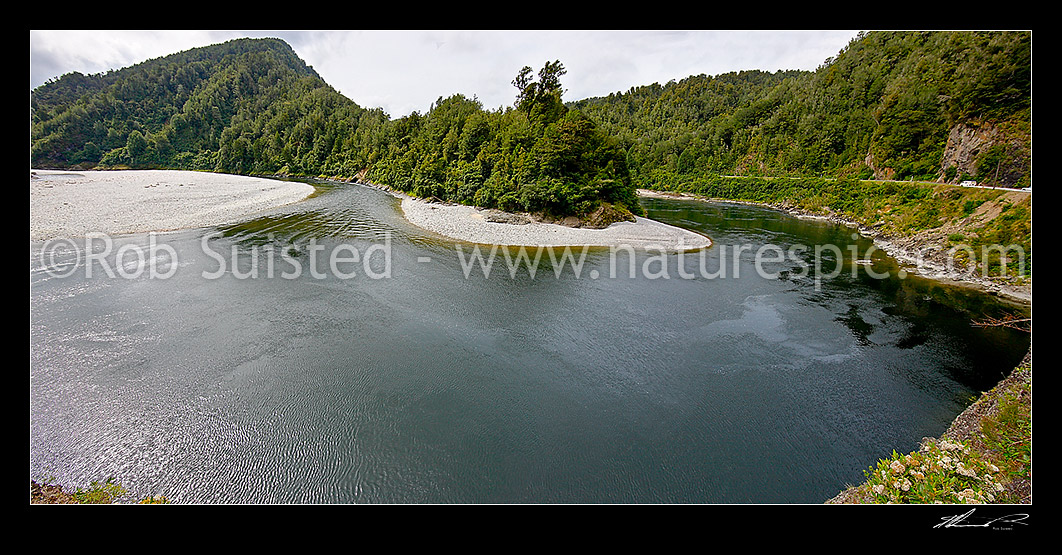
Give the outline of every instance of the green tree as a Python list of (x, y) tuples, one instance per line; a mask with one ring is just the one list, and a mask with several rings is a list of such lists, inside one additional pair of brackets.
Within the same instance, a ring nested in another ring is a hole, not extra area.
[(148, 147), (148, 143), (143, 134), (138, 130), (133, 130), (128, 136), (126, 144), (126, 153), (129, 158), (131, 163), (135, 165), (143, 162), (147, 153)]
[(563, 90), (559, 78), (567, 73), (560, 61), (548, 62), (539, 70), (537, 83), (531, 79), (532, 69), (528, 66), (523, 67), (511, 83), (519, 90), (516, 101), (516, 107), (528, 115), (529, 119), (535, 124), (544, 126), (558, 120), (567, 110), (562, 101)]

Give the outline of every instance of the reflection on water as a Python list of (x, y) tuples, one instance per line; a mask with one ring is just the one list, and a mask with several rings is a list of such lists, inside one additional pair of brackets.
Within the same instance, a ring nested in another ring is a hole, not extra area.
[[(990, 387), (1015, 365), (1028, 348), (1028, 335), (969, 326), (974, 316), (1013, 309), (981, 294), (913, 279), (873, 279), (854, 259), (871, 258), (876, 272), (895, 269), (894, 263), (848, 229), (745, 206), (670, 200), (647, 200), (650, 216), (708, 234), (715, 246), (685, 258), (638, 253), (633, 261), (597, 248), (586, 253), (580, 268), (509, 271), (502, 254), (489, 276), (466, 262), (455, 244), (405, 223), (395, 199), (373, 188), (331, 184), (306, 201), (239, 225), (175, 233), (156, 238), (174, 251), (157, 255), (173, 273), (164, 280), (79, 272), (74, 249), (42, 260), (39, 244), (30, 246), (30, 475), (78, 485), (113, 475), (137, 495), (164, 494), (179, 502), (353, 503), (358, 502), (609, 502), (818, 503), (862, 478), (862, 470), (892, 450), (912, 449), (923, 436), (938, 435), (975, 394)], [(756, 247), (829, 244), (842, 248), (816, 268), (809, 253), (764, 265), (772, 279), (757, 273)], [(330, 272), (323, 255), (386, 254), (387, 275), (379, 258), (346, 263), (350, 273)], [(117, 237), (112, 248), (150, 246), (148, 236)], [(667, 273), (666, 278), (624, 272), (629, 263)], [(292, 260), (305, 270), (294, 278), (278, 277)]]

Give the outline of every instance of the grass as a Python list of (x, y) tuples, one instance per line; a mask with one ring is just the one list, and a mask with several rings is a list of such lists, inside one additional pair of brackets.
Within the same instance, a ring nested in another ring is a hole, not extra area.
[(994, 389), (979, 398), (941, 438), (925, 440), (919, 450), (902, 455), (896, 452), (864, 471), (866, 482), (848, 489), (829, 503), (886, 504), (1022, 504), (1031, 502), (1031, 399), (1032, 395), (1031, 363), (1025, 363)]
[[(1032, 265), (1031, 223), (1031, 195), (1016, 201), (1003, 190), (955, 186), (928, 182), (898, 182), (850, 179), (733, 177), (713, 176), (683, 180), (674, 175), (652, 185), (655, 190), (690, 193), (706, 198), (759, 203), (817, 215), (838, 217), (891, 237), (924, 237), (926, 241), (937, 242), (931, 232), (947, 229), (945, 238), (955, 242), (961, 235), (963, 243), (976, 253), (988, 248), (990, 253), (977, 261), (976, 271), (991, 276), (1020, 276), (1031, 279)], [(1015, 247), (1005, 258), (999, 255), (999, 246)]]
[(110, 504), (127, 495), (127, 490), (115, 482), (113, 477), (103, 482), (93, 481), (87, 489), (77, 488), (73, 495), (74, 499), (80, 504)]
[(955, 442), (945, 439), (935, 442), (927, 442), (920, 451), (900, 456), (894, 450), (892, 458), (879, 461), (877, 467), (864, 472), (868, 479), (865, 485), (872, 503), (952, 503), (977, 504), (1003, 502), (1006, 489), (1002, 482), (1005, 478), (999, 467), (979, 456), (964, 442)]
[[(30, 504), (112, 504), (130, 501), (128, 491), (111, 477), (103, 481), (92, 481), (87, 488), (77, 488), (71, 493), (64, 490), (61, 486), (45, 483), (43, 485), (31, 480), (30, 485)], [(166, 504), (170, 502), (163, 496), (154, 496), (137, 500), (136, 504)]]

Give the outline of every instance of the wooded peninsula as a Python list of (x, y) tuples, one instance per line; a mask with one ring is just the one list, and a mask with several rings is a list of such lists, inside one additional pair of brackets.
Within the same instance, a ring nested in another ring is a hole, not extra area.
[[(857, 225), (863, 233), (898, 244), (985, 255), (960, 261), (976, 274), (1030, 290), (1032, 273), (1031, 32), (917, 31), (861, 33), (815, 70), (744, 71), (648, 84), (596, 98), (565, 99), (562, 79), (567, 71), (559, 59), (538, 67), (513, 68), (513, 105), (492, 110), (461, 94), (438, 98), (426, 112), (396, 118), (341, 95), (280, 39), (242, 39), (189, 50), (100, 74), (69, 73), (31, 90), (31, 168), (64, 170), (175, 169), (252, 176), (315, 178), (369, 183), (421, 199), (535, 215), (546, 220), (577, 220), (590, 227), (604, 227), (645, 214), (639, 191), (701, 199), (752, 202)], [(944, 440), (927, 443), (950, 461), (959, 441), (973, 436), (984, 453), (1014, 452), (1011, 489), (998, 499), (1030, 502), (1031, 352), (1030, 356), (990, 401), (975, 405)], [(864, 485), (845, 493), (846, 502), (905, 502), (882, 495), (888, 468), (923, 462), (920, 452), (902, 458), (894, 453)], [(986, 460), (978, 475), (998, 472), (997, 459)], [(937, 500), (902, 490), (911, 502), (931, 503)]]
[[(98, 75), (66, 74), (31, 91), (31, 163), (34, 168), (69, 169), (167, 168), (249, 175), (322, 177), (370, 182), (421, 198), (559, 218), (575, 216), (601, 227), (642, 214), (637, 189), (691, 193), (702, 197), (759, 202), (836, 216), (871, 228), (909, 235), (952, 226), (945, 240), (974, 246), (1014, 244), (1023, 248), (1025, 275), (1031, 275), (1031, 200), (1015, 202), (987, 189), (943, 187), (966, 182), (1010, 188), (1031, 188), (1031, 32), (863, 32), (814, 71), (745, 71), (646, 85), (603, 97), (564, 101), (561, 79), (567, 71), (559, 60), (514, 72), (514, 105), (487, 111), (477, 99), (458, 94), (437, 100), (427, 112), (393, 119), (381, 110), (361, 106), (334, 90), (281, 39), (243, 39), (182, 52)], [(985, 264), (998, 276), (1008, 263), (997, 260)], [(973, 218), (990, 211), (992, 218)]]

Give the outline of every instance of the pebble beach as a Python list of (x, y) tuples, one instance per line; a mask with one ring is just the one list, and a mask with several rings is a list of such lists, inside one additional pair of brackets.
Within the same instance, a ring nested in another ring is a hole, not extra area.
[[(92, 233), (114, 235), (168, 231), (238, 223), (259, 213), (302, 200), (314, 192), (314, 187), (304, 183), (245, 176), (174, 170), (69, 171), (48, 170), (30, 170), (30, 241), (80, 237)], [(623, 246), (672, 252), (702, 249), (711, 246), (711, 239), (694, 232), (641, 217), (634, 222), (617, 222), (603, 229), (579, 228), (525, 218), (519, 223), (501, 222), (490, 216), (497, 212), (468, 206), (425, 201), (392, 191), (400, 199), (403, 213), (409, 223), (452, 240), (489, 245), (543, 247), (583, 246), (602, 247)]]
[(578, 246), (604, 247), (627, 246), (636, 249), (650, 249), (671, 252), (697, 250), (711, 246), (710, 238), (700, 234), (639, 216), (634, 222), (618, 222), (601, 229), (574, 227), (530, 220), (523, 223), (509, 223), (492, 221), (492, 211), (469, 206), (431, 202), (400, 195), (404, 216), (414, 225), (451, 239), (472, 243), (505, 246), (551, 247)]
[(309, 184), (271, 179), (201, 172), (169, 170), (76, 171), (30, 170), (30, 241), (43, 241), (48, 239), (81, 237), (91, 233), (112, 235), (170, 231), (239, 222), (261, 212), (305, 199), (316, 190)]

